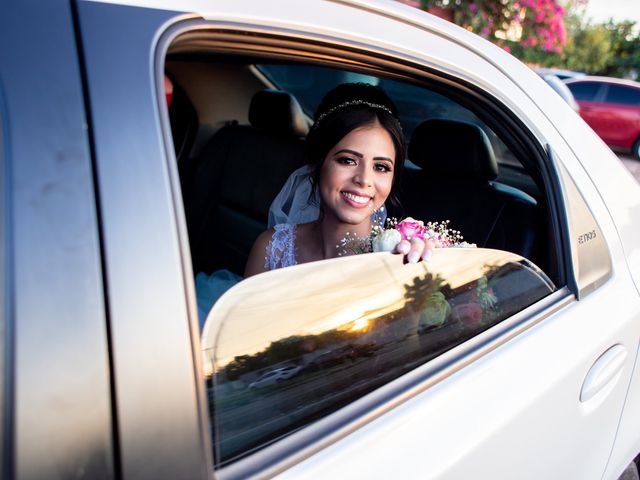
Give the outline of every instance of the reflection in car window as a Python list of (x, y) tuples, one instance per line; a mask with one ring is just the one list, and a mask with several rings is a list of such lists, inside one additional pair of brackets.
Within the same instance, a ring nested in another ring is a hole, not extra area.
[(608, 90), (606, 97), (606, 101), (610, 103), (615, 103), (636, 106), (640, 105), (640, 89), (634, 89), (626, 86), (610, 84)]
[(312, 263), (269, 272), (245, 280), (226, 293), (209, 313), (202, 337), (203, 359), (207, 373), (216, 462), (220, 466), (268, 444), (335, 411), (494, 325), (554, 291), (553, 283), (534, 265), (518, 255), (494, 250), (454, 248), (437, 251), (430, 263), (403, 265), (400, 257), (385, 253), (362, 255)]

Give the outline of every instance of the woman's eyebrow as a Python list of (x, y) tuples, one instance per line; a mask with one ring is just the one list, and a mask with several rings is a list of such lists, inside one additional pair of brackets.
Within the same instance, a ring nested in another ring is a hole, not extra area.
[(341, 149), (334, 154), (336, 155), (342, 153), (348, 153), (356, 156), (360, 158), (363, 158), (363, 154), (353, 150), (349, 149)]
[[(353, 150), (349, 149), (342, 149), (338, 151), (334, 154), (337, 155), (343, 153), (348, 153), (358, 157), (359, 158), (363, 158), (363, 154)], [(373, 158), (375, 160), (380, 160), (387, 161), (393, 164), (394, 160), (388, 157), (382, 156), (378, 156)]]

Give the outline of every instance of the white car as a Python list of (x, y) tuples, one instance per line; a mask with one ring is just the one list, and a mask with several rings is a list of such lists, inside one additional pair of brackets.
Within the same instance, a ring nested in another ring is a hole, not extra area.
[[(243, 1), (165, 0), (51, 2), (4, 2), (0, 10), (0, 146), (2, 282), (2, 445), (0, 460), (3, 478), (109, 478), (138, 479), (255, 478), (615, 479), (635, 472), (634, 458), (640, 453), (640, 187), (609, 149), (539, 76), (503, 50), (450, 23), (400, 3), (372, 0)], [(237, 281), (254, 239), (267, 226), (269, 205), (290, 173), (304, 163), (304, 137), (319, 99), (334, 84), (347, 81), (377, 83), (396, 101), (410, 148), (402, 185), (404, 210), (390, 213), (430, 221), (446, 220), (479, 248), (441, 249), (426, 263), (403, 265), (401, 257), (379, 252), (299, 265)], [(259, 395), (246, 390), (248, 378), (289, 363), (302, 366), (294, 376)], [(199, 294), (216, 274), (232, 285), (210, 310)]]
[(248, 389), (254, 389), (274, 385), (280, 381), (288, 379), (296, 375), (300, 371), (300, 367), (294, 366), (284, 367), (269, 371), (261, 375), (255, 380), (249, 384)]

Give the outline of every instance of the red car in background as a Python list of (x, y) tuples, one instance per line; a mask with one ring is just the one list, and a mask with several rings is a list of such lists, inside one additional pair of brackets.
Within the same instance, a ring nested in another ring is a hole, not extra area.
[(631, 151), (636, 158), (640, 160), (640, 83), (632, 81), (605, 77), (585, 76), (565, 81), (580, 106), (580, 115), (609, 146)]

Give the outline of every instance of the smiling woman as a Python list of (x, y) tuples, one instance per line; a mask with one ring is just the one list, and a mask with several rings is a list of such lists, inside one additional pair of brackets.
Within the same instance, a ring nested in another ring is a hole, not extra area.
[[(289, 223), (276, 225), (259, 236), (251, 250), (245, 271), (245, 278), (269, 270), (314, 261), (337, 257), (342, 252), (336, 247), (347, 237), (368, 238), (379, 212), (387, 200), (397, 204), (394, 188), (398, 183), (405, 157), (405, 141), (395, 105), (383, 90), (371, 84), (352, 83), (338, 85), (325, 96), (317, 110), (314, 124), (306, 139), (311, 172), (308, 179), (312, 184), (312, 194), (318, 194), (318, 216), (313, 221), (298, 225)], [(408, 261), (415, 262), (428, 255), (435, 243), (415, 239), (410, 242), (404, 239), (394, 249), (399, 253), (407, 254)], [(315, 195), (309, 195), (308, 202), (315, 201)]]

